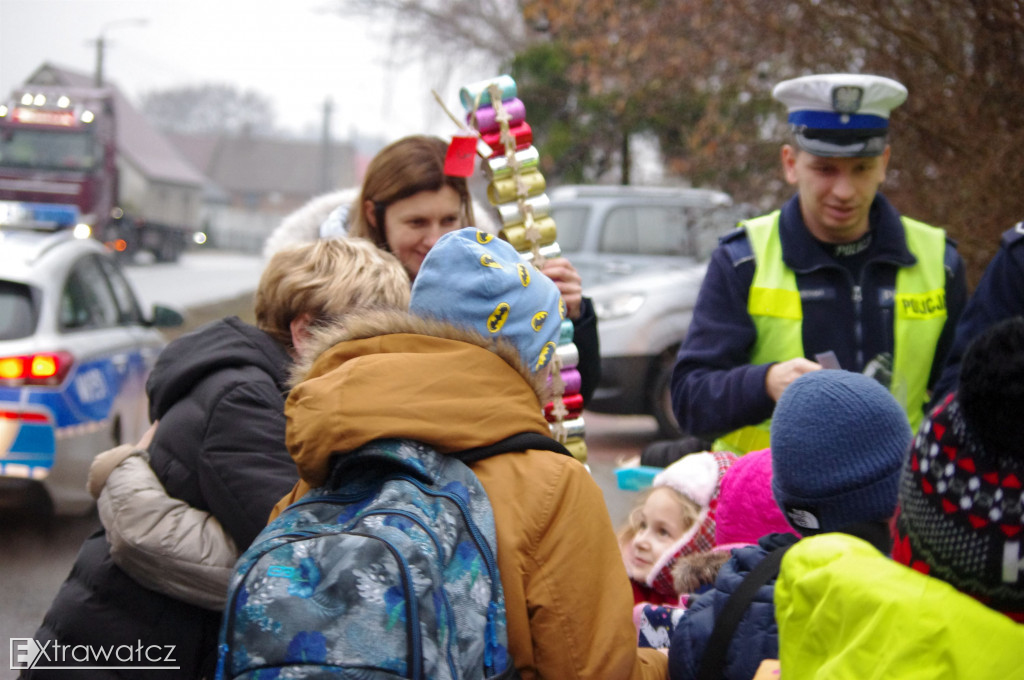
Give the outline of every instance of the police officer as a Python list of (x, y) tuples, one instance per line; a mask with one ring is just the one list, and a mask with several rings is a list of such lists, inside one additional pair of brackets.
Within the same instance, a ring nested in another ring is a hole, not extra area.
[(793, 139), (780, 150), (785, 179), (799, 192), (778, 211), (741, 223), (739, 229), (724, 237), (712, 256), (687, 336), (679, 352), (672, 380), (672, 399), (681, 428), (697, 436), (718, 436), (715, 447), (744, 452), (768, 446), (768, 421), (783, 390), (801, 374), (826, 367), (871, 373), (883, 381), (905, 409), (913, 428), (921, 421), (930, 386), (935, 384), (966, 296), (964, 263), (942, 230), (901, 216), (879, 191), (891, 156), (887, 136), (890, 111), (905, 101), (907, 89), (895, 80), (871, 75), (831, 74), (800, 77), (777, 84), (772, 95), (787, 106)]
[(958, 386), (961, 359), (971, 341), (995, 323), (1016, 316), (1024, 315), (1024, 220), (1003, 233), (999, 249), (987, 267), (978, 285), (966, 306), (957, 326), (954, 342), (948, 354), (944, 369), (933, 393), (933, 405)]

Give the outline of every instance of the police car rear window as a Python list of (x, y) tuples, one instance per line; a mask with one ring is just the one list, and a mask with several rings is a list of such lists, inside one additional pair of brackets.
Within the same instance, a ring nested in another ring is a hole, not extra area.
[(5, 281), (0, 281), (0, 340), (20, 339), (32, 335), (36, 327), (38, 315), (32, 298), (31, 291), (27, 285)]

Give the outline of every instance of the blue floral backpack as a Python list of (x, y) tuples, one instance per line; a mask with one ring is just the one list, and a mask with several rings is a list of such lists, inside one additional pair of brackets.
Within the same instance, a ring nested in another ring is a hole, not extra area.
[[(449, 679), (519, 678), (508, 652), (504, 597), (497, 566), (494, 519), (487, 495), (470, 468), (454, 455), (441, 455), (425, 445), (408, 440), (378, 440), (339, 458), (329, 482), (291, 505), (269, 524), (239, 559), (229, 592), (220, 633), (217, 678), (442, 678)], [(456, 454), (467, 462), (500, 452), (528, 448), (567, 451), (557, 442), (541, 435), (525, 434), (510, 438), (502, 449)]]

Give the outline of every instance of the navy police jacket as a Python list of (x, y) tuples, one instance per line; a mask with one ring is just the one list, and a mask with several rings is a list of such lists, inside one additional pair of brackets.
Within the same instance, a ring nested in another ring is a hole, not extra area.
[(1024, 221), (1003, 233), (999, 249), (987, 267), (978, 285), (966, 306), (957, 326), (953, 343), (946, 359), (945, 366), (932, 394), (932, 405), (936, 404), (957, 387), (961, 358), (970, 342), (988, 328), (998, 322), (1014, 316), (1024, 315)]
[[(713, 253), (697, 301), (688, 333), (679, 351), (672, 378), (672, 399), (676, 417), (685, 432), (710, 439), (744, 426), (757, 424), (771, 417), (775, 404), (765, 390), (765, 377), (770, 364), (750, 365), (749, 360), (756, 338), (755, 326), (747, 310), (748, 292), (754, 276), (754, 257), (744, 229), (738, 229), (725, 236)], [(803, 222), (797, 195), (782, 207), (779, 224), (784, 263), (795, 272), (803, 312), (802, 335), (805, 356), (813, 361), (817, 354), (833, 351), (842, 369), (861, 372), (873, 358), (893, 352), (894, 293), (897, 270), (917, 262), (908, 248), (899, 214), (882, 194), (877, 194), (869, 215), (872, 235), (858, 280), (812, 237)], [(933, 358), (922, 358), (932, 362), (929, 387), (936, 383), (967, 296), (964, 264), (953, 242), (947, 239), (945, 256), (947, 320)]]

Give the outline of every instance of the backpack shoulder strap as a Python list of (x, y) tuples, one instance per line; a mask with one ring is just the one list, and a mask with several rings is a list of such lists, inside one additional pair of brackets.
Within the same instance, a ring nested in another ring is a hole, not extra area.
[(711, 680), (723, 677), (727, 654), (732, 638), (739, 623), (759, 589), (778, 575), (783, 555), (793, 544), (777, 547), (767, 554), (744, 579), (727, 600), (723, 609), (716, 619), (714, 627), (705, 647), (696, 676), (696, 680)]
[(566, 447), (553, 438), (534, 432), (523, 432), (506, 438), (486, 446), (454, 452), (449, 455), (460, 460), (465, 463), (475, 462), (489, 457), (503, 453), (522, 451), (529, 449), (550, 451), (571, 456), (571, 454)]

